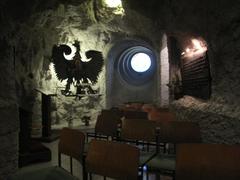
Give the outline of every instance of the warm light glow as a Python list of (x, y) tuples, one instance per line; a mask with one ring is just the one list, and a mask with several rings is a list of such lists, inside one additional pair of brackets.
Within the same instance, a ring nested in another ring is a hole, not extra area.
[(107, 7), (114, 8), (118, 8), (116, 7), (120, 6), (122, 7), (122, 3), (121, 0), (105, 0), (105, 3), (109, 6)]
[(112, 8), (112, 13), (116, 15), (120, 15), (123, 16), (124, 14), (124, 9), (123, 9), (121, 0), (105, 0), (105, 4), (108, 8)]
[(148, 55), (144, 53), (138, 53), (134, 55), (131, 60), (131, 67), (132, 67), (134, 71), (139, 72), (144, 72), (148, 70), (150, 68), (151, 64), (151, 60), (149, 56), (150, 55)]
[(202, 49), (202, 47), (200, 41), (199, 41), (196, 39), (192, 39), (192, 43), (193, 43), (195, 49), (200, 50), (198, 49)]
[(202, 54), (207, 51), (207, 48), (205, 44), (201, 41), (197, 39), (193, 39), (191, 40), (192, 44), (193, 45), (188, 45), (190, 46), (186, 48), (184, 53), (183, 51), (181, 54), (185, 56), (191, 56), (198, 55)]
[(63, 55), (66, 60), (73, 60), (73, 58), (75, 55), (77, 50), (76, 47), (71, 44), (67, 44), (67, 47), (68, 45), (71, 49), (71, 53), (69, 54), (65, 54), (65, 53), (64, 51)]

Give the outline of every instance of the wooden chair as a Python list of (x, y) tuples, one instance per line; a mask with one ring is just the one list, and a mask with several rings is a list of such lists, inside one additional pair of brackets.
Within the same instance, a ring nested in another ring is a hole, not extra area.
[(103, 110), (101, 114), (99, 116), (98, 114), (97, 120), (95, 126), (95, 132), (93, 133), (88, 132), (87, 135), (87, 140), (88, 142), (88, 137), (100, 138), (108, 139), (109, 137), (113, 138), (117, 138), (118, 136), (118, 131), (119, 125), (121, 122), (120, 115), (113, 110)]
[(85, 137), (84, 133), (78, 130), (74, 129), (67, 128), (63, 128), (60, 133), (60, 138), (58, 146), (58, 163), (60, 168), (61, 166), (61, 154), (64, 154), (70, 157), (70, 170), (71, 174), (73, 174), (72, 167), (72, 160), (73, 158), (82, 164), (82, 167), (83, 179), (86, 179), (85, 169), (84, 154), (84, 149)]
[(175, 115), (174, 113), (164, 109), (155, 109), (151, 111), (148, 114), (149, 120), (155, 121), (160, 123), (163, 122), (168, 122), (175, 121), (176, 119)]
[[(141, 150), (140, 153), (139, 168), (141, 172), (141, 176), (143, 176), (143, 168), (148, 161), (154, 156), (156, 152), (155, 150), (157, 146), (156, 145), (156, 135), (155, 133), (156, 123), (148, 120), (130, 119), (125, 119), (123, 120), (122, 121), (122, 125), (120, 139), (122, 141), (132, 143), (136, 146)], [(149, 151), (149, 146), (154, 147), (153, 150)], [(146, 149), (144, 148), (147, 147)]]
[[(159, 127), (159, 123), (157, 126), (156, 133), (157, 138), (156, 139), (157, 149), (156, 147), (156, 152), (152, 158), (145, 164), (147, 167), (147, 180), (149, 176), (149, 173), (154, 173), (156, 176), (156, 180), (158, 177), (158, 175), (165, 175), (173, 177), (175, 176), (175, 162), (176, 160), (175, 155), (169, 154), (166, 153), (166, 144), (168, 143), (171, 136), (171, 133), (172, 127), (168, 122), (164, 127), (162, 126)], [(163, 151), (158, 147), (162, 145), (163, 144), (164, 146)]]
[(123, 141), (131, 142), (135, 142), (137, 146), (139, 144), (145, 145), (143, 144), (145, 144), (154, 143), (154, 145), (157, 145), (154, 142), (156, 141), (156, 137), (155, 132), (156, 124), (157, 123), (146, 120), (132, 119), (123, 119), (122, 122), (120, 138)]
[(124, 110), (123, 112), (123, 116), (127, 119), (146, 119), (147, 121), (148, 117), (148, 113), (147, 112), (139, 111), (129, 111), (131, 110), (127, 111), (129, 110)]
[(86, 169), (89, 174), (90, 172), (90, 179), (92, 179), (91, 173), (92, 174), (97, 174), (106, 177), (123, 180), (137, 180), (138, 178), (139, 153), (139, 149), (136, 147), (130, 145), (117, 142), (113, 141), (106, 141), (93, 139), (90, 143), (90, 145), (87, 153), (86, 162)]
[(159, 143), (162, 143), (173, 144), (174, 147), (173, 150), (174, 155), (176, 151), (176, 144), (181, 143), (200, 143), (201, 141), (201, 135), (200, 128), (198, 124), (198, 123), (193, 122), (179, 121), (168, 121), (170, 122), (165, 122), (157, 123), (160, 130), (159, 129), (158, 135), (158, 139)]
[(176, 148), (176, 144), (183, 143), (197, 143), (201, 142), (201, 138), (200, 129), (197, 123), (189, 122), (181, 122), (175, 121), (173, 122), (168, 122), (159, 124), (159, 130), (157, 133), (157, 144), (168, 143), (170, 143), (174, 145), (174, 147), (173, 154), (167, 154), (160, 152), (158, 147), (158, 149), (156, 155), (151, 160), (146, 163), (148, 170), (148, 172), (152, 172), (156, 174), (161, 174), (170, 176), (175, 177), (176, 159), (176, 154), (175, 156)]
[(173, 121), (171, 123), (173, 127), (169, 140), (169, 142), (173, 144), (174, 146), (174, 154), (176, 151), (176, 144), (183, 143), (201, 143), (202, 141), (200, 128), (198, 123), (193, 122), (189, 122), (183, 121), (184, 122), (178, 121)]
[(190, 144), (177, 144), (176, 169), (176, 180), (240, 180), (240, 146), (238, 145), (209, 144), (199, 144), (194, 143)]

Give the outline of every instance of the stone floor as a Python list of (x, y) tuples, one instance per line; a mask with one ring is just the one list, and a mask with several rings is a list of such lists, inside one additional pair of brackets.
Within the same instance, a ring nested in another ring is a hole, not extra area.
[[(43, 168), (51, 166), (57, 166), (58, 164), (58, 159), (57, 150), (58, 140), (57, 140), (50, 143), (44, 143), (44, 145), (50, 149), (52, 153), (52, 159), (50, 162), (33, 164), (33, 165), (22, 167), (24, 168), (19, 169), (20, 172), (26, 172)], [(81, 164), (78, 162), (74, 160), (73, 161), (73, 175), (80, 179), (81, 180), (82, 178), (82, 171)], [(70, 161), (68, 157), (64, 155), (62, 155), (62, 167), (66, 169), (68, 171), (70, 171)], [(160, 180), (172, 180), (172, 178), (170, 177), (165, 176), (161, 176)], [(93, 176), (93, 180), (102, 180), (103, 178), (99, 176), (95, 175)], [(151, 174), (149, 176), (149, 180), (153, 180), (158, 179), (160, 178), (155, 178), (155, 175)], [(147, 179), (145, 175), (144, 176), (143, 180), (145, 180)], [(107, 180), (111, 179), (109, 178), (107, 178)]]

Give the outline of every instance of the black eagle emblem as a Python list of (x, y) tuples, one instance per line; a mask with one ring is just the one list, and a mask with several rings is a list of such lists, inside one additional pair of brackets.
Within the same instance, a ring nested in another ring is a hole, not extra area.
[[(80, 84), (89, 84), (89, 80), (91, 84), (95, 84), (97, 82), (99, 73), (101, 72), (103, 64), (103, 57), (101, 52), (100, 51), (92, 50), (87, 51), (85, 54), (86, 58), (91, 61), (86, 62), (82, 60), (80, 53), (80, 43), (79, 41), (75, 41), (73, 45), (74, 48), (75, 46), (75, 52), (71, 59), (66, 59), (66, 56), (71, 54), (73, 49), (69, 46), (64, 44), (58, 45), (54, 45), (53, 49), (52, 50), (52, 57), (57, 77), (60, 81), (67, 79), (67, 83), (64, 91), (62, 92), (66, 95), (70, 93), (70, 88), (71, 84), (75, 84), (77, 86), (77, 90), (76, 94), (78, 94), (82, 93), (82, 88), (84, 87)], [(94, 93), (94, 92), (90, 86), (88, 88), (89, 93)]]

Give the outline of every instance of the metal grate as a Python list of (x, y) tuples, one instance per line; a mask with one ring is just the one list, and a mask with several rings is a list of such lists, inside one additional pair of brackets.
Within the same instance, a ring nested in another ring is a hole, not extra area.
[(204, 99), (209, 99), (211, 94), (211, 83), (210, 68), (208, 59), (207, 52), (200, 56), (190, 57), (183, 57), (181, 61), (182, 84), (182, 86), (184, 95), (189, 95), (197, 97)]

